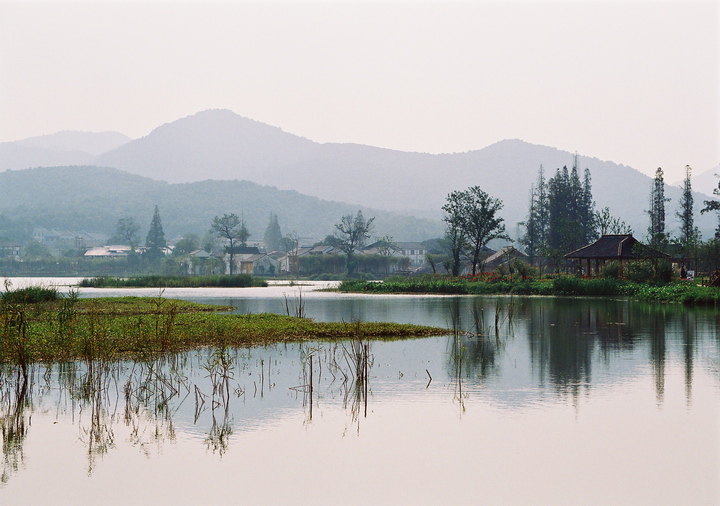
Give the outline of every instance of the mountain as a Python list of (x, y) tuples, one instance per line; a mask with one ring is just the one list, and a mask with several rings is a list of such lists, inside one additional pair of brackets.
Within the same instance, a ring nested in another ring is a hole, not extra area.
[(69, 165), (79, 165), (91, 163), (94, 157), (128, 142), (130, 138), (117, 132), (104, 132), (100, 133), (69, 131), (63, 131), (53, 134), (29, 138), (17, 141), (0, 143), (0, 170), (17, 170), (31, 167)]
[[(520, 140), (504, 140), (484, 148), (463, 153), (437, 154), (406, 152), (354, 144), (318, 143), (236, 114), (228, 110), (208, 110), (158, 127), (145, 137), (126, 142), (92, 159), (87, 152), (49, 150), (53, 147), (81, 147), (60, 135), (29, 139), (30, 145), (11, 143), (0, 144), (0, 169), (39, 166), (91, 165), (117, 168), (130, 173), (176, 184), (215, 180), (229, 181), (242, 180), (282, 190), (291, 190), (326, 201), (351, 203), (348, 207), (378, 209), (430, 219), (437, 223), (441, 217), (441, 208), (448, 193), (476, 185), (505, 203), (501, 213), (512, 236), (520, 234), (519, 223), (526, 219), (530, 186), (537, 180), (538, 168), (543, 165), (547, 179), (559, 168), (573, 165), (575, 154), (551, 147), (530, 144)], [(611, 212), (632, 226), (639, 238), (643, 237), (648, 226), (647, 210), (652, 179), (630, 167), (586, 156), (578, 156), (579, 170), (591, 169), (594, 196), (598, 209), (607, 206)], [(674, 234), (680, 226), (675, 216), (681, 192), (677, 186), (668, 186), (665, 195), (671, 199), (666, 208), (667, 229)], [(716, 217), (710, 214), (700, 215), (699, 210), (707, 195), (695, 195), (696, 223), (705, 237), (711, 237), (716, 226)], [(34, 160), (24, 165), (6, 163), (8, 159)], [(233, 209), (249, 209), (246, 205), (236, 204)], [(3, 149), (16, 151), (12, 156), (4, 154)], [(38, 150), (23, 153), (17, 150)]]
[[(503, 215), (512, 236), (517, 233), (517, 224), (526, 218), (530, 185), (536, 181), (538, 168), (543, 165), (549, 179), (557, 168), (573, 165), (574, 155), (569, 152), (516, 140), (504, 140), (480, 150), (450, 154), (413, 153), (353, 144), (317, 143), (225, 110), (208, 110), (159, 127), (147, 136), (128, 143), (98, 157), (94, 163), (172, 182), (188, 182), (206, 179), (244, 179), (325, 199), (439, 219), (446, 195), (452, 191), (476, 185), (504, 202)], [(594, 195), (598, 208), (608, 206), (613, 214), (622, 218), (643, 236), (648, 225), (647, 213), (651, 178), (630, 167), (580, 155), (579, 169), (591, 169)], [(667, 208), (668, 228), (673, 231), (678, 227), (674, 213), (680, 194), (680, 189), (669, 187), (666, 195), (672, 199)], [(714, 216), (697, 214), (698, 225), (706, 236), (715, 229)]]
[[(359, 208), (348, 204), (327, 201), (246, 181), (229, 181), (211, 180), (189, 183), (170, 183), (132, 174), (116, 169), (91, 166), (74, 166), (25, 169), (0, 173), (0, 188), (4, 197), (0, 201), (0, 227), (4, 218), (12, 218), (14, 226), (17, 222), (54, 229), (80, 229), (111, 234), (119, 217), (134, 217), (141, 226), (141, 239), (145, 237), (154, 207), (158, 204), (166, 237), (170, 238), (190, 232), (201, 235), (208, 231), (213, 217), (227, 213), (242, 214), (253, 239), (262, 239), (271, 212), (277, 214), (284, 234), (296, 232), (306, 243), (321, 239), (335, 230), (334, 226), (344, 214), (355, 214)], [(392, 235), (398, 241), (422, 240), (439, 236), (442, 232), (440, 223), (395, 214), (391, 212), (362, 208), (366, 217), (375, 217), (375, 235)]]
[(264, 185), (270, 182), (262, 175), (267, 171), (282, 171), (291, 164), (300, 160), (312, 159), (319, 145), (301, 137), (286, 133), (277, 128), (239, 116), (229, 110), (209, 110), (158, 127), (145, 137), (130, 142), (102, 155), (95, 160), (96, 165), (112, 167), (170, 182), (189, 182), (210, 179), (248, 179)]
[(63, 131), (53, 134), (40, 136), (24, 139), (14, 143), (28, 147), (34, 147), (60, 151), (81, 152), (93, 155), (99, 155), (116, 148), (132, 140), (131, 138), (118, 132), (92, 132), (70, 131)]

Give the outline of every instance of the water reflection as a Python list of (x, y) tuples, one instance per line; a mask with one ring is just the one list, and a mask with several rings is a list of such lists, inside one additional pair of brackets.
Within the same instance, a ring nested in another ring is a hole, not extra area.
[(2, 430), (3, 471), (0, 480), (5, 484), (12, 475), (17, 472), (24, 462), (24, 444), (30, 424), (30, 414), (33, 409), (29, 398), (28, 377), (21, 369), (11, 370), (5, 368), (1, 371), (0, 378), (0, 422)]
[(342, 409), (347, 416), (344, 435), (350, 427), (359, 435), (362, 421), (373, 415), (373, 405), (405, 395), (420, 400), (437, 396), (458, 406), (462, 415), (476, 402), (493, 402), (517, 408), (536, 402), (566, 402), (577, 406), (580, 399), (629, 378), (648, 376), (655, 405), (664, 406), (668, 375), (673, 366), (682, 368), (686, 407), (693, 403), (693, 384), (699, 369), (720, 385), (718, 315), (712, 311), (630, 303), (626, 301), (550, 298), (460, 297), (442, 299), (444, 312), (434, 311), (432, 324), (449, 326), (452, 335), (429, 339), (387, 342), (356, 339), (348, 342), (287, 344), (251, 349), (206, 349), (145, 362), (81, 362), (31, 365), (25, 375), (21, 367), (3, 366), (0, 370), (0, 419), (3, 441), (3, 484), (23, 469), (32, 416), (53, 413), (57, 422), (74, 426), (87, 457), (87, 475), (93, 475), (102, 459), (124, 445), (148, 454), (168, 444), (177, 444), (179, 433), (203, 443), (210, 454), (227, 455), (239, 435), (273, 423), (287, 413), (302, 410), (304, 424), (310, 426), (329, 409)]

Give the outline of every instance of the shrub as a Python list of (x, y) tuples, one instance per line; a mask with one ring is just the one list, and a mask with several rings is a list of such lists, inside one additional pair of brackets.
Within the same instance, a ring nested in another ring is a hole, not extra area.
[(54, 301), (60, 297), (58, 290), (55, 288), (50, 288), (38, 286), (34, 286), (5, 292), (2, 295), (2, 301), (6, 303), (15, 304), (27, 304)]
[(567, 295), (580, 295), (584, 292), (581, 279), (573, 276), (562, 276), (554, 279), (552, 283), (552, 288), (555, 293)]
[(646, 283), (655, 279), (655, 272), (652, 262), (645, 260), (640, 260), (636, 261), (632, 261), (627, 264), (625, 271), (625, 277), (632, 282), (641, 283)]
[(619, 279), (620, 277), (620, 264), (616, 260), (605, 265), (601, 270), (601, 276), (606, 278)]

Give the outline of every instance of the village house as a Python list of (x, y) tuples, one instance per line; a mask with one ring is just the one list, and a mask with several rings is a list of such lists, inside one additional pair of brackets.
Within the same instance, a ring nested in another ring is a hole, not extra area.
[(492, 253), (484, 259), (483, 271), (491, 272), (496, 270), (502, 266), (507, 265), (515, 259), (519, 259), (527, 263), (528, 259), (527, 255), (512, 246), (506, 246), (497, 251)]

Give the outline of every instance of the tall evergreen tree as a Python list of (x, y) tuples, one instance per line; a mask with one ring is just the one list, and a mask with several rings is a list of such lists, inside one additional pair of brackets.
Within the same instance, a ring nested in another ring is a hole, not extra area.
[(264, 234), (263, 238), (266, 248), (270, 251), (278, 251), (282, 249), (283, 245), (283, 237), (277, 215), (271, 212), (270, 216), (270, 220)]
[(682, 193), (680, 203), (680, 210), (675, 214), (681, 221), (679, 242), (684, 258), (689, 259), (696, 244), (699, 237), (699, 231), (694, 225), (694, 202), (692, 193), (691, 178), (691, 168), (688, 164), (685, 169), (686, 173), (682, 188)]
[(524, 223), (525, 229), (525, 233), (520, 239), (520, 243), (525, 246), (525, 251), (528, 256), (529, 264), (534, 265), (538, 257), (539, 249), (539, 236), (537, 210), (537, 192), (533, 183), (530, 189), (530, 193), (529, 206), (527, 218)]
[(597, 237), (595, 219), (595, 204), (593, 200), (592, 193), (591, 174), (589, 168), (586, 168), (584, 172), (584, 176), (580, 201), (580, 217), (583, 229), (583, 243), (587, 244)]
[(531, 264), (539, 263), (542, 268), (542, 258), (546, 256), (548, 252), (549, 205), (548, 198), (548, 187), (545, 179), (543, 166), (541, 164), (538, 171), (538, 177), (537, 184), (531, 187), (529, 209), (527, 219), (525, 223), (526, 231), (525, 235), (521, 238), (521, 242), (525, 247)]
[(648, 231), (650, 245), (654, 247), (662, 247), (667, 245), (668, 239), (665, 230), (665, 203), (671, 200), (665, 197), (664, 192), (664, 174), (662, 168), (658, 167), (652, 184), (649, 215), (650, 215), (650, 224)]
[(157, 260), (163, 256), (163, 249), (167, 245), (157, 204), (154, 209), (154, 213), (146, 239), (146, 255), (152, 260)]
[(552, 257), (557, 267), (564, 254), (587, 244), (595, 235), (595, 220), (594, 203), (592, 196), (590, 171), (586, 169), (583, 183), (578, 177), (577, 160), (570, 171), (566, 166), (557, 170), (555, 175), (549, 180), (547, 186), (548, 212), (547, 247), (548, 256)]

